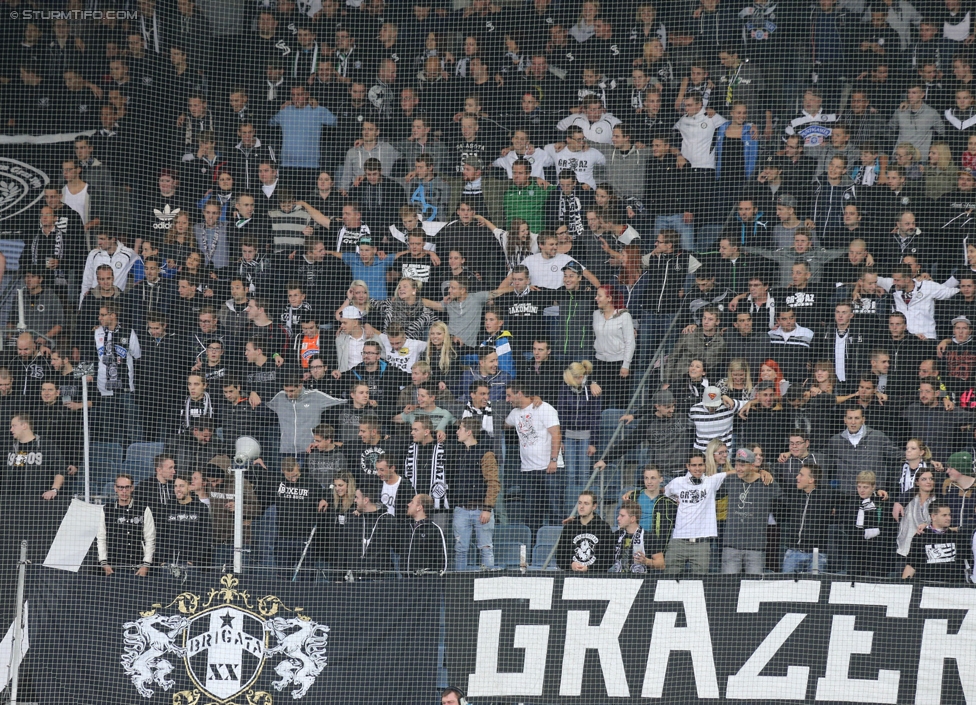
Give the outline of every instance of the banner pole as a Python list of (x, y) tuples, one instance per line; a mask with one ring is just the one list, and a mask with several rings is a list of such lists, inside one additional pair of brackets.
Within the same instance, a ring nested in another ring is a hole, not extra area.
[(83, 456), (84, 462), (84, 496), (86, 504), (91, 502), (91, 480), (90, 457), (90, 438), (89, 419), (88, 396), (88, 380), (87, 375), (82, 375), (82, 388), (83, 434), (84, 452)]
[(293, 574), (292, 582), (296, 581), (310, 546), (314, 538), (316, 532), (317, 526), (313, 526), (310, 534)]
[(11, 656), (11, 696), (10, 705), (17, 705), (18, 699), (19, 677), (20, 664), (22, 660), (23, 628), (24, 599), (25, 591), (27, 556), (27, 548), (28, 544), (26, 540), (22, 540), (20, 546), (20, 557), (18, 567), (18, 575), (13, 640), (13, 646)]
[(234, 557), (233, 561), (235, 574), (240, 574), (243, 570), (243, 505), (244, 501), (243, 482), (243, 476), (244, 468), (239, 465), (233, 469), (235, 480), (234, 503)]

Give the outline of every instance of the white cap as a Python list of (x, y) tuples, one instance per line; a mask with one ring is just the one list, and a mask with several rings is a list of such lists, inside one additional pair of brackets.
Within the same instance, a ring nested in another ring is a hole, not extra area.
[(709, 386), (704, 391), (702, 398), (702, 404), (708, 408), (717, 408), (723, 404), (721, 389), (715, 386)]
[(341, 317), (344, 319), (356, 320), (360, 320), (362, 318), (362, 314), (360, 310), (354, 306), (349, 305), (345, 307), (342, 311)]

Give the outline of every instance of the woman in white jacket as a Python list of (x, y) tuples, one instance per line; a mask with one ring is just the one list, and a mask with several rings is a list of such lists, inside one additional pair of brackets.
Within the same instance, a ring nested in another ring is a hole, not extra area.
[(599, 288), (595, 298), (597, 309), (593, 314), (593, 325), (595, 337), (594, 346), (596, 354), (594, 365), (594, 377), (604, 390), (605, 398), (605, 408), (626, 408), (630, 395), (630, 366), (636, 347), (634, 326), (630, 313), (624, 308), (622, 296), (612, 286), (604, 285)]

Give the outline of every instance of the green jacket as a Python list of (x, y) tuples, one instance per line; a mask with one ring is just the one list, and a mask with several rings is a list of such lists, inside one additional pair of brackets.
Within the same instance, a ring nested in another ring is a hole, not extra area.
[(514, 184), (504, 193), (504, 210), (507, 224), (514, 218), (522, 218), (528, 223), (530, 231), (536, 233), (543, 229), (545, 220), (544, 205), (548, 198), (549, 192), (555, 187), (551, 185), (545, 189), (539, 187), (533, 180), (525, 188), (518, 188)]

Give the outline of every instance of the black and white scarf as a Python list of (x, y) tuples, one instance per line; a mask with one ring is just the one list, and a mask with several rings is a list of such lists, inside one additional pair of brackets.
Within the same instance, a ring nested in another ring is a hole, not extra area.
[(188, 429), (192, 428), (195, 421), (202, 418), (213, 419), (213, 408), (210, 396), (208, 392), (204, 392), (203, 398), (199, 400), (195, 400), (191, 397), (187, 397), (183, 408), (181, 412), (181, 421), (179, 432), (181, 434), (185, 433)]
[(880, 512), (872, 497), (865, 499), (857, 498), (855, 525), (856, 529), (863, 530), (863, 536), (864, 540), (870, 540), (877, 537), (880, 533)]
[[(435, 510), (451, 510), (447, 495), (448, 486), (446, 478), (445, 463), (445, 451), (443, 445), (439, 443), (428, 444), (433, 446), (429, 461), (429, 481), (427, 493), (433, 498)], [(422, 492), (419, 483), (422, 470), (421, 466), (426, 461), (421, 450), (424, 446), (418, 443), (412, 443), (408, 450), (405, 462), (405, 475), (417, 492)]]
[[(633, 535), (624, 530), (618, 533), (615, 549), (615, 560), (608, 572), (616, 572), (647, 573), (646, 565), (634, 561), (633, 556), (635, 551), (644, 551), (644, 530), (639, 526)], [(625, 548), (625, 545), (628, 538), (630, 539), (629, 556)]]
[(900, 488), (903, 493), (912, 490), (915, 486), (915, 481), (919, 474), (929, 469), (925, 461), (920, 461), (918, 468), (913, 471), (907, 461), (903, 465), (899, 480)]
[(493, 417), (490, 399), (484, 409), (479, 409), (473, 405), (470, 401), (467, 402), (463, 416), (464, 418), (471, 417), (481, 417), (481, 430), (493, 438), (494, 434)]

